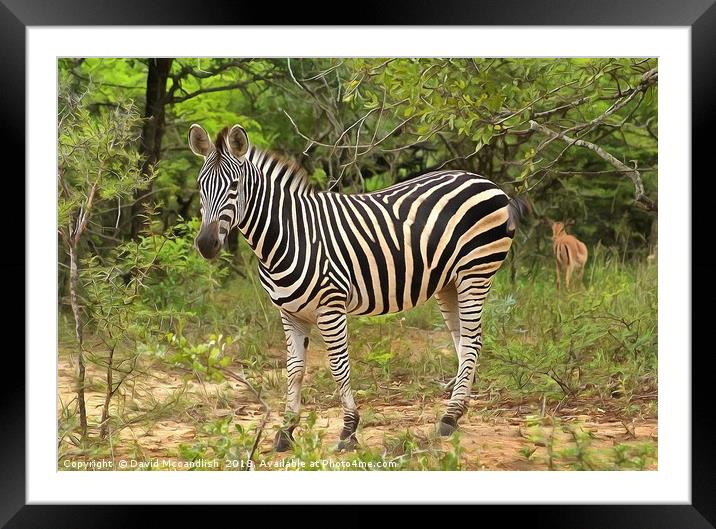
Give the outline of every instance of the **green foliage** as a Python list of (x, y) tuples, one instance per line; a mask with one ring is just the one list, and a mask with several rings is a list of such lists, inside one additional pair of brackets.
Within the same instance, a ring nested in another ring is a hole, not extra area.
[(78, 94), (72, 91), (65, 76), (61, 76), (58, 99), (58, 164), (59, 168), (58, 189), (58, 226), (63, 230), (86, 204), (89, 196), (93, 195), (95, 205), (107, 202), (120, 200), (131, 196), (134, 190), (145, 186), (147, 182), (139, 173), (139, 156), (135, 149), (139, 134), (141, 120), (131, 99), (120, 99), (112, 109), (96, 113), (91, 111), (88, 94), (97, 89), (94, 85), (89, 85), (84, 93)]
[(154, 234), (143, 236), (115, 247), (103, 258), (97, 255), (91, 255), (84, 261), (80, 276), (84, 292), (84, 300), (91, 328), (115, 336), (125, 335), (149, 341), (158, 333), (168, 329), (181, 333), (188, 318), (194, 318), (212, 313), (212, 295), (227, 271), (217, 262), (209, 262), (199, 256), (191, 244), (197, 229), (197, 221), (187, 223), (181, 223), (165, 235)]
[(321, 462), (326, 458), (326, 450), (324, 444), (325, 431), (321, 429), (316, 428), (316, 422), (318, 418), (316, 412), (312, 410), (307, 415), (304, 422), (294, 435), (293, 454), (296, 459), (306, 462), (316, 461), (321, 463), (313, 467), (307, 467), (312, 470), (323, 470), (329, 468)]
[(188, 461), (195, 461), (200, 459), (215, 460), (219, 465), (218, 470), (249, 470), (249, 458), (254, 441), (255, 435), (253, 424), (246, 427), (233, 422), (233, 429), (231, 417), (226, 417), (205, 425), (202, 429), (206, 440), (190, 444), (180, 444), (177, 455)]
[(207, 261), (194, 249), (193, 242), (199, 230), (199, 220), (193, 219), (187, 222), (179, 221), (165, 235), (140, 236), (137, 242), (127, 244), (119, 249), (117, 260), (137, 269), (137, 263), (151, 263), (145, 274), (132, 274), (131, 284), (136, 286), (142, 283), (145, 294), (142, 301), (155, 310), (190, 316), (211, 316), (215, 293), (228, 274), (227, 264), (229, 260), (225, 252), (213, 261)]
[(394, 354), (389, 347), (390, 345), (385, 339), (372, 347), (370, 352), (366, 355), (365, 359), (368, 363), (379, 367), (386, 375), (389, 371), (388, 367), (391, 360), (394, 356)]
[(585, 274), (586, 286), (569, 292), (557, 292), (553, 275), (543, 271), (524, 278), (516, 291), (503, 275), (498, 277), (485, 308), (484, 341), (480, 374), (482, 380), (511, 388), (526, 397), (546, 394), (548, 398), (558, 401), (565, 397), (609, 397), (613, 394), (627, 399), (636, 392), (653, 390), (656, 386), (657, 346), (657, 315), (656, 267), (641, 264), (631, 267), (623, 267), (617, 254), (606, 255), (597, 253), (592, 259)]
[(613, 449), (614, 457), (614, 462), (617, 467), (621, 469), (625, 469), (644, 470), (650, 461), (655, 461), (657, 456), (657, 446), (653, 443), (643, 443), (639, 444), (633, 443), (620, 443), (615, 445)]
[[(369, 192), (438, 167), (468, 169), (488, 176), (512, 193), (516, 190), (529, 196), (538, 211), (556, 219), (578, 218), (576, 232), (589, 243), (625, 244), (631, 253), (643, 245), (650, 231), (650, 216), (632, 206), (634, 190), (630, 181), (589, 150), (545, 140), (543, 135), (528, 133), (531, 118), (556, 131), (574, 129), (572, 136), (595, 142), (617, 158), (640, 169), (648, 195), (656, 198), (658, 133), (656, 83), (640, 86), (644, 73), (657, 68), (657, 59), (592, 58), (588, 59), (529, 59), (435, 58), (401, 59), (361, 58), (291, 60), (198, 58), (174, 59), (167, 88), (166, 128), (162, 158), (152, 202), (163, 207), (159, 214), (164, 227), (199, 213), (195, 180), (199, 162), (186, 146), (186, 134), (190, 123), (199, 122), (212, 134), (234, 123), (243, 124), (252, 142), (299, 158), (317, 187)], [(128, 99), (142, 100), (147, 68), (146, 59), (79, 59), (60, 61), (60, 75), (77, 95), (81, 93), (94, 120), (119, 107)], [(615, 214), (628, 230), (627, 240), (613, 229)]]
[[(284, 340), (280, 319), (258, 282), (255, 257), (243, 240), (209, 263), (192, 246), (199, 227), (196, 175), (200, 161), (185, 146), (188, 124), (199, 121), (211, 134), (234, 122), (243, 125), (253, 143), (299, 158), (317, 188), (357, 192), (378, 190), (436, 168), (460, 168), (486, 175), (510, 193), (522, 192), (535, 204), (535, 217), (578, 220), (571, 230), (591, 249), (583, 287), (569, 292), (556, 292), (548, 228), (528, 218), (519, 232), (511, 260), (516, 279), (498, 273), (484, 311), (484, 343), (475, 389), (484, 415), (503, 400), (533, 409), (595, 401), (624, 417), (656, 414), (655, 401), (639, 400), (655, 393), (657, 366), (657, 268), (642, 264), (655, 218), (633, 207), (634, 186), (589, 150), (549, 141), (528, 130), (530, 120), (590, 141), (640, 170), (648, 195), (657, 200), (657, 83), (642, 86), (644, 73), (657, 68), (656, 59), (444, 59), (174, 59), (167, 86), (165, 134), (151, 192), (140, 199), (149, 203), (150, 229), (132, 239), (124, 222), (135, 199), (149, 183), (141, 174), (139, 149), (148, 59), (61, 59), (59, 63), (58, 230), (65, 244), (84, 213), (92, 210), (82, 241), (79, 293), (84, 327), (91, 336), (89, 360), (103, 366), (100, 351), (114, 351), (121, 395), (123, 377), (144, 377), (149, 369), (182, 374), (185, 390), (189, 380), (227, 385), (222, 369), (239, 363), (243, 374), (275, 408), (285, 397)], [(455, 374), (458, 362), (434, 301), (404, 314), (354, 318), (349, 323), (353, 386), (363, 414), (362, 428), (400, 422), (400, 413), (383, 407), (425, 405), (447, 396), (441, 385)], [(619, 443), (606, 456), (586, 429), (570, 425), (546, 425), (543, 417), (529, 426), (548, 454), (529, 444), (520, 449), (525, 460), (570, 468), (648, 468), (656, 456), (652, 444)], [(448, 441), (407, 428), (385, 438), (380, 449), (363, 446), (338, 458), (350, 467), (320, 463), (325, 470), (383, 469), (376, 463), (390, 461), (393, 469), (460, 469), (465, 463), (459, 435)], [(222, 469), (248, 457), (258, 432), (255, 423), (188, 407), (181, 412), (198, 426), (196, 442), (182, 444), (177, 457), (190, 461), (205, 457), (222, 459)], [(303, 397), (314, 410), (296, 431), (296, 457), (305, 461), (337, 460), (316, 418), (340, 401), (326, 365), (311, 366)], [(78, 417), (68, 403), (59, 410), (61, 444), (74, 440)], [(188, 404), (176, 400), (142, 416), (151, 423)], [(61, 337), (72, 334), (70, 317), (61, 309)], [(60, 252), (60, 296), (65, 292), (66, 257)], [(115, 449), (105, 445), (82, 448), (107, 455)], [(253, 457), (257, 464), (270, 458), (259, 450)], [(113, 428), (125, 428), (136, 416), (124, 423), (116, 417)], [(108, 442), (121, 443), (121, 435), (111, 434)]]
[[(470, 409), (488, 420), (506, 406), (518, 405), (529, 414), (583, 405), (588, 412), (599, 406), (623, 418), (655, 415), (656, 400), (639, 400), (655, 390), (657, 368), (655, 292), (655, 266), (622, 264), (619, 254), (597, 254), (585, 275), (586, 288), (557, 294), (552, 274), (538, 272), (532, 279), (520, 273), (514, 287), (504, 275), (499, 273), (485, 307), (485, 341), (474, 391), (479, 396)], [(335, 439), (326, 433), (324, 419), (329, 410), (340, 407), (336, 386), (325, 364), (312, 367), (302, 393), (308, 408), (295, 432), (296, 450), (289, 456), (326, 470), (372, 470), (480, 468), (474, 451), (466, 455), (465, 435), (445, 440), (412, 425), (416, 414), (431, 414), (442, 406), (447, 395), (440, 385), (453, 376), (457, 368), (455, 351), (433, 302), (417, 310), (422, 327), (409, 325), (408, 313), (371, 318), (351, 318), (349, 323), (353, 386), (361, 414), (359, 443), (378, 427), (388, 432), (380, 445), (362, 443), (354, 453), (335, 454)], [(128, 320), (144, 321), (116, 348), (121, 357), (139, 354), (140, 378), (143, 372), (178, 372), (185, 382), (226, 384), (222, 367), (237, 369), (258, 389), (274, 411), (282, 409), (285, 397), (283, 335), (279, 321), (266, 326), (256, 305), (266, 294), (251, 287), (256, 272), (251, 270), (248, 278), (227, 281), (214, 293), (219, 326), (232, 331), (226, 334), (207, 332), (203, 318), (183, 315), (170, 320), (160, 305), (147, 311), (146, 317), (126, 310), (143, 306), (142, 287), (129, 305), (123, 305), (118, 294), (115, 311), (124, 311)], [(146, 421), (195, 419), (196, 439), (177, 448), (181, 460), (217, 459), (224, 470), (240, 470), (257, 435), (255, 414), (250, 420), (237, 410), (248, 404), (234, 388), (222, 386), (222, 397), (205, 403), (187, 395), (175, 403), (162, 404)], [(653, 442), (620, 442), (608, 449), (595, 442), (583, 425), (535, 415), (526, 425), (527, 438), (518, 455), (531, 465), (551, 465), (556, 469), (635, 469), (652, 467), (656, 456)], [(264, 445), (254, 455), (255, 468), (266, 470), (279, 461)], [(77, 422), (68, 405), (61, 414), (62, 436), (71, 440)], [(322, 362), (320, 339), (314, 336), (309, 353)], [(152, 315), (170, 330), (153, 331)], [(268, 425), (262, 437), (271, 440), (273, 428)], [(180, 292), (195, 286), (183, 282), (176, 287)], [(236, 298), (248, 307), (236, 310)], [(391, 355), (381, 366), (381, 354)], [(111, 285), (98, 277), (97, 284)], [(550, 438), (555, 423), (557, 434)]]
[(207, 341), (196, 344), (190, 344), (186, 338), (168, 332), (166, 339), (174, 352), (167, 357), (168, 363), (187, 369), (193, 375), (199, 375), (204, 379), (219, 382), (224, 381), (225, 377), (221, 369), (229, 366), (233, 359), (227, 355), (226, 348), (232, 344), (234, 340), (231, 336), (225, 337), (221, 335), (210, 335)]
[[(648, 464), (655, 461), (657, 456), (656, 445), (650, 441), (635, 443), (616, 443), (610, 448), (595, 446), (595, 435), (592, 430), (578, 423), (567, 423), (551, 417), (541, 417), (532, 416), (527, 418), (525, 427), (530, 444), (524, 446), (520, 452), (527, 460), (545, 459), (549, 470), (644, 470)], [(544, 447), (544, 454), (536, 455), (537, 447)]]
[[(386, 436), (384, 443), (386, 454), (391, 460), (399, 462), (399, 469), (420, 470), (441, 470), (446, 471), (461, 470), (462, 466), (461, 458), (463, 450), (460, 444), (460, 433), (456, 432), (448, 441), (443, 441), (435, 431), (425, 435), (407, 430), (394, 436)], [(450, 448), (445, 449), (444, 444), (449, 444)]]

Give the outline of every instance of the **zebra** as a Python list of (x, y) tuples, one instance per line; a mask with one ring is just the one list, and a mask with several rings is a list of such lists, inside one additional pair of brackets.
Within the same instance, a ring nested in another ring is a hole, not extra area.
[(347, 315), (378, 315), (411, 309), (435, 296), (458, 355), (458, 368), (447, 407), (436, 428), (441, 436), (451, 436), (467, 407), (481, 346), (483, 305), (494, 276), (509, 251), (519, 218), (524, 214), (524, 201), (510, 199), (496, 184), (477, 174), (455, 170), (434, 171), (374, 193), (346, 194), (317, 190), (310, 184), (307, 173), (293, 161), (250, 144), (246, 131), (239, 125), (221, 130), (213, 143), (202, 126), (193, 123), (189, 130), (189, 148), (204, 161), (199, 173), (201, 227), (194, 243), (203, 258), (215, 258), (230, 230), (237, 227), (258, 258), (259, 280), (280, 312), (286, 339), (287, 396), (284, 417), (273, 444), (275, 451), (289, 450), (300, 415), (301, 393), (310, 328), (316, 325), (326, 346), (331, 374), (337, 385), (344, 414), (337, 450), (355, 448), (359, 415), (350, 384), (351, 370), (347, 349)]

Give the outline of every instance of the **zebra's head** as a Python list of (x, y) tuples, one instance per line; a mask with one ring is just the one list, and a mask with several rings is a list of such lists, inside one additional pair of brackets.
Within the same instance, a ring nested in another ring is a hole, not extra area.
[(232, 228), (238, 224), (240, 197), (244, 172), (247, 165), (245, 157), (249, 147), (248, 137), (244, 129), (238, 125), (234, 125), (231, 129), (225, 128), (219, 133), (214, 143), (211, 142), (207, 133), (200, 125), (192, 124), (189, 131), (189, 144), (193, 153), (204, 158), (203, 164), (198, 177), (200, 196), (202, 222), (200, 231), (195, 241), (195, 245), (203, 257), (210, 259), (217, 255), (224, 242), (226, 236)]

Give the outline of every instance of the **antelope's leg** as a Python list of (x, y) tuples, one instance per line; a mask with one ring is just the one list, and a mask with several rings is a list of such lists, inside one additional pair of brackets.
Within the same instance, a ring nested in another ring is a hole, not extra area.
[(457, 283), (456, 289), (460, 329), (459, 365), (455, 385), (445, 413), (438, 423), (438, 432), (444, 436), (451, 435), (457, 427), (458, 420), (466, 411), (476, 370), (478, 358), (482, 345), (482, 332), (481, 321), (483, 304), (491, 285), (491, 279), (479, 278), (472, 278)]
[(578, 269), (578, 278), (581, 286), (584, 286), (583, 279), (585, 265), (583, 263)]
[(305, 368), (305, 355), (308, 345), (310, 328), (306, 323), (296, 319), (282, 312), (282, 321), (286, 338), (287, 348), (287, 398), (283, 424), (274, 440), (274, 450), (279, 451), (285, 451), (289, 449), (292, 441), (292, 433), (299, 421), (301, 402), (301, 390)]
[(570, 288), (571, 278), (574, 268), (574, 262), (568, 262), (565, 274), (566, 289), (569, 290)]
[(561, 288), (560, 267), (558, 258), (555, 259), (556, 267), (556, 280), (557, 290), (559, 291)]
[(340, 434), (340, 441), (338, 445), (338, 450), (353, 448), (357, 442), (355, 435), (359, 421), (359, 415), (354, 400), (350, 383), (350, 364), (347, 349), (347, 320), (345, 312), (336, 310), (330, 310), (318, 316), (317, 325), (327, 348), (331, 373), (338, 387), (344, 414), (344, 426)]
[[(441, 291), (435, 294), (436, 299), (441, 312), (447, 327), (451, 334), (453, 341), (455, 350), (459, 361), (460, 341), (460, 323), (456, 289), (454, 284), (450, 284)], [(452, 390), (458, 377), (454, 377), (443, 387), (447, 390)]]

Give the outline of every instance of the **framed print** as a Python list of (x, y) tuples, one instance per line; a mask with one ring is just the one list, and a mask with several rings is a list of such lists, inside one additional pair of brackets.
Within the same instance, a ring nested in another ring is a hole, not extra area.
[(225, 18), (226, 7), (148, 6), (96, 6), (80, 2), (5, 4), (2, 36), (6, 60), (2, 89), (8, 151), (23, 159), (25, 179), (10, 178), (26, 201), (11, 200), (23, 222), (7, 235), (23, 240), (24, 251), (7, 252), (6, 277), (24, 276), (26, 356), (7, 355), (12, 381), (3, 388), (8, 434), (3, 452), (2, 521), (10, 527), (58, 526), (131, 524), (139, 504), (162, 504), (162, 520), (181, 520), (182, 504), (499, 504), (528, 523), (569, 527), (713, 527), (714, 470), (709, 454), (709, 348), (694, 347), (692, 329), (709, 328), (705, 312), (691, 302), (691, 284), (708, 293), (711, 282), (693, 256), (710, 239), (699, 198), (709, 200), (706, 162), (712, 133), (716, 8), (708, 2), (581, 5), (426, 6), (420, 10), (397, 3), (357, 13), (350, 26), (254, 26), (246, 25), (276, 18), (260, 5)]

